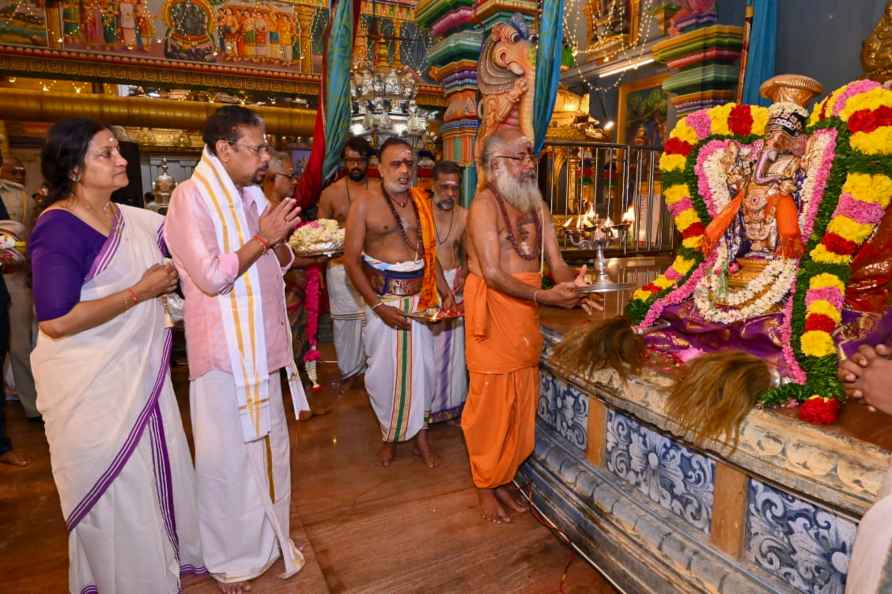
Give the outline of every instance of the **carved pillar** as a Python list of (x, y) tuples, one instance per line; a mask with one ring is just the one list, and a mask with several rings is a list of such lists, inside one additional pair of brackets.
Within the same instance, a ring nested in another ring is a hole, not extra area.
[(297, 16), (300, 27), (300, 36), (299, 45), (301, 52), (299, 64), (299, 71), (302, 73), (313, 73), (313, 67), (312, 44), (313, 27), (314, 19), (317, 9), (315, 6), (301, 5), (296, 6)]
[(47, 1), (45, 8), (46, 12), (46, 19), (48, 42), (49, 48), (60, 49), (62, 46), (63, 37), (62, 24), (62, 12), (60, 2), (56, 0)]

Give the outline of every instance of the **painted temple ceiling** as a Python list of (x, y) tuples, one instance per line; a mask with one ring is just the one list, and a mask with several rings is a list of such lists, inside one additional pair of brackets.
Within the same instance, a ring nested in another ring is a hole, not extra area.
[[(0, 0), (0, 72), (9, 76), (33, 76), (50, 79), (70, 79), (173, 88), (200, 88), (233, 94), (251, 92), (316, 97), (322, 60), (323, 36), (328, 20), (327, 3), (322, 0), (265, 0), (261, 2), (227, 0)], [(364, 1), (354, 54), (359, 61), (369, 54), (375, 32), (385, 37), (390, 63), (405, 64), (421, 72), (431, 38), (413, 22), (415, 1)], [(426, 84), (419, 91), (419, 104), (440, 106), (444, 103), (439, 86)]]

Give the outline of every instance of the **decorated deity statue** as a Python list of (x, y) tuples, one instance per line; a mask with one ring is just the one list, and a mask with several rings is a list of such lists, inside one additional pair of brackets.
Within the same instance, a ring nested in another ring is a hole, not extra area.
[(110, 48), (118, 41), (118, 17), (116, 4), (106, 0), (101, 0), (101, 17), (103, 36), (103, 41), (106, 46)]
[(118, 6), (118, 17), (120, 42), (129, 49), (134, 49), (137, 43), (136, 34), (137, 25), (136, 14), (136, 0), (121, 0)]
[(526, 25), (522, 19), (515, 18), (508, 22), (501, 22), (495, 25), (484, 42), (478, 66), (477, 81), (482, 98), (480, 107), (481, 121), (476, 140), (475, 151), (478, 161), (478, 190), (486, 186), (484, 169), (479, 161), (486, 139), (500, 128), (517, 128), (532, 141), (534, 137), (532, 118), (535, 78), (535, 70), (530, 60), (531, 45)]
[(875, 80), (884, 81), (892, 79), (892, 2), (888, 2), (886, 6), (884, 13), (872, 32), (863, 42), (861, 54), (861, 63), (867, 77)]
[(151, 46), (154, 33), (153, 17), (149, 11), (143, 3), (136, 4), (136, 39), (137, 49), (147, 51)]
[(285, 13), (278, 13), (277, 26), (279, 36), (280, 50), (280, 54), (285, 62), (289, 65), (293, 60), (293, 55), (292, 48), (294, 23), (292, 22), (293, 17)]
[(259, 62), (266, 61), (269, 54), (268, 49), (268, 33), (267, 22), (265, 12), (261, 10), (254, 11), (255, 33), (255, 56)]
[(243, 11), (241, 15), (242, 22), (241, 31), (242, 29), (243, 45), (239, 56), (253, 61), (256, 54), (256, 26), (252, 11)]
[[(807, 111), (808, 101), (823, 91), (819, 82), (804, 76), (780, 75), (763, 83), (761, 93), (775, 103), (768, 108), (733, 103), (695, 112), (680, 120), (666, 142), (660, 164), (663, 195), (683, 241), (670, 268), (634, 293), (626, 310), (625, 325), (614, 320), (570, 335), (556, 352), (567, 364), (591, 370), (616, 363), (599, 361), (592, 354), (592, 345), (641, 335), (652, 356), (648, 359), (674, 371), (675, 381), (665, 411), (697, 440), (736, 435), (740, 424), (752, 406), (797, 406), (801, 419), (817, 423), (834, 422), (845, 394), (836, 374), (838, 361), (868, 336), (885, 308), (885, 300), (870, 297), (871, 288), (882, 291), (892, 277), (888, 265), (885, 274), (860, 272), (864, 265), (875, 266), (877, 253), (890, 242), (878, 224), (887, 216), (892, 190), (892, 92), (873, 80), (855, 81), (835, 91)], [(847, 290), (851, 278), (867, 277), (855, 297)], [(625, 365), (639, 365), (643, 352), (628, 351)]]
[(277, 17), (279, 13), (279, 11), (269, 10), (266, 15), (268, 32), (268, 41), (269, 45), (268, 52), (268, 56), (271, 61), (281, 62), (283, 58), (280, 48), (280, 41)]
[(87, 0), (84, 6), (84, 10), (82, 14), (83, 20), (83, 27), (85, 32), (86, 42), (90, 45), (100, 45), (103, 43), (102, 26), (102, 21), (100, 0)]
[(223, 41), (222, 49), (225, 57), (230, 60), (237, 56), (238, 48), (238, 38), (240, 30), (240, 25), (237, 17), (232, 8), (225, 7), (221, 11), (221, 22)]

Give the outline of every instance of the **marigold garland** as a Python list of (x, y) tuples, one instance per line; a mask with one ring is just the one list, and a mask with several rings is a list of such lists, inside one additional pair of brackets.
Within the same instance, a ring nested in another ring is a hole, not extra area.
[[(760, 401), (766, 405), (780, 405), (792, 399), (801, 403), (800, 417), (811, 422), (823, 423), (835, 421), (844, 392), (836, 376), (837, 357), (833, 334), (840, 321), (851, 258), (872, 233), (892, 199), (892, 93), (873, 81), (861, 80), (839, 88), (814, 106), (806, 125), (809, 135), (826, 128), (835, 132), (835, 155), (826, 177), (823, 198), (814, 216), (794, 290), (785, 309), (794, 362), (804, 371), (804, 383), (787, 383), (764, 394)], [(665, 189), (664, 196), (684, 240), (671, 267), (652, 282), (634, 292), (625, 313), (635, 323), (645, 326), (654, 321), (668, 303), (677, 302), (680, 294), (691, 295), (690, 280), (698, 281), (708, 263), (699, 249), (705, 230), (711, 219), (709, 207), (699, 191), (695, 168), (701, 148), (714, 139), (731, 139), (747, 145), (763, 136), (769, 109), (732, 103), (692, 113), (677, 123), (665, 145), (659, 164)]]

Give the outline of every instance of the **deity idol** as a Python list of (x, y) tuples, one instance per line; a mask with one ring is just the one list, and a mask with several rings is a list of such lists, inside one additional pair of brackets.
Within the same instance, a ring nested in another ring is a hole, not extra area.
[[(762, 84), (761, 93), (774, 102), (770, 108), (730, 104), (696, 112), (680, 120), (667, 141), (660, 162), (663, 195), (683, 240), (671, 268), (634, 293), (626, 311), (627, 325), (614, 321), (568, 337), (556, 352), (567, 364), (591, 370), (608, 365), (591, 354), (606, 343), (621, 344), (624, 335), (641, 334), (654, 360), (676, 368), (676, 380), (665, 411), (697, 440), (727, 435), (736, 439), (737, 428), (753, 405), (797, 405), (802, 419), (823, 424), (835, 420), (844, 392), (835, 374), (838, 358), (869, 333), (880, 312), (866, 312), (859, 304), (880, 302), (860, 293), (857, 304), (847, 296), (849, 278), (859, 274), (859, 250), (868, 239), (871, 247), (892, 195), (892, 92), (875, 81), (856, 81), (830, 94), (809, 113), (805, 105), (823, 90), (818, 82), (805, 76), (779, 75)], [(630, 364), (640, 360), (641, 352), (628, 355)]]

